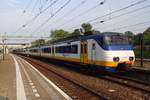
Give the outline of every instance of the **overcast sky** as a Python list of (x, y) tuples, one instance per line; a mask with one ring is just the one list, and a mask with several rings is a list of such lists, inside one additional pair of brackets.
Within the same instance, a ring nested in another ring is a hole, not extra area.
[[(58, 29), (62, 28), (68, 31), (72, 31), (76, 28), (80, 28), (80, 24), (101, 16), (108, 14), (108, 15), (100, 18), (91, 22), (93, 26), (93, 28), (102, 32), (107, 31), (123, 32), (128, 31), (132, 31), (135, 33), (143, 32), (146, 28), (150, 26), (150, 0), (0, 0), (0, 34), (7, 33), (7, 35), (13, 35), (18, 36), (16, 35), (31, 36), (29, 35), (36, 36), (49, 36), (50, 34), (50, 30), (54, 29)], [(124, 8), (129, 6), (140, 1), (144, 1), (140, 3), (115, 13), (110, 13), (123, 8)], [(51, 7), (45, 11), (43, 11), (47, 6), (56, 1), (58, 2), (54, 3), (52, 7)], [(41, 11), (43, 12), (34, 20), (32, 19)], [(65, 3), (66, 5), (65, 7), (58, 11)], [(100, 5), (99, 2), (104, 2), (104, 3)], [(101, 24), (100, 21), (105, 21)], [(50, 17), (52, 17), (48, 20), (46, 20)], [(121, 17), (116, 17), (119, 16)]]

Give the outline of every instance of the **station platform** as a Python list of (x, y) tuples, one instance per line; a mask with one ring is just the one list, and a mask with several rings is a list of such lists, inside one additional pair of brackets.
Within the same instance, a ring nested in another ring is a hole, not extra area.
[(0, 100), (70, 100), (72, 99), (59, 88), (49, 80), (41, 73), (30, 64), (21, 58), (15, 55), (9, 54), (8, 53), (5, 57), (4, 61), (1, 61), (0, 64)]

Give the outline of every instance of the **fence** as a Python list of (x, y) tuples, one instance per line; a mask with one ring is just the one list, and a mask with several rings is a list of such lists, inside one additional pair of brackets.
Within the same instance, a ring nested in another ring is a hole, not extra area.
[[(144, 45), (143, 48), (143, 58), (150, 59), (150, 45)], [(138, 45), (139, 46), (135, 46), (134, 49), (135, 56), (136, 58), (140, 58), (141, 54), (140, 46)]]

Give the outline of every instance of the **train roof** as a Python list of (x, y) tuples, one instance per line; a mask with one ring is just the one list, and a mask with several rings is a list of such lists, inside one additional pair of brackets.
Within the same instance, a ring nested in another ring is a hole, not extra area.
[[(64, 38), (53, 41), (52, 41), (48, 44), (41, 47), (45, 48), (43, 47), (48, 47), (53, 44), (53, 45), (58, 44), (67, 43), (75, 41), (85, 40), (90, 39), (97, 39), (104, 36), (109, 35), (124, 35), (122, 33), (112, 32), (105, 32), (101, 33), (98, 31), (94, 31), (96, 32), (92, 35), (90, 35), (84, 36), (86, 35), (81, 35), (77, 36), (69, 37)], [(38, 48), (36, 47), (32, 47), (32, 49)]]
[(94, 39), (99, 38), (105, 35), (124, 35), (122, 33), (112, 32), (106, 32), (100, 33), (99, 31), (95, 31), (93, 35), (86, 35), (88, 36), (82, 35), (76, 36), (64, 38), (54, 41), (53, 41), (49, 44), (55, 44), (64, 43), (76, 41), (85, 40), (90, 39)]

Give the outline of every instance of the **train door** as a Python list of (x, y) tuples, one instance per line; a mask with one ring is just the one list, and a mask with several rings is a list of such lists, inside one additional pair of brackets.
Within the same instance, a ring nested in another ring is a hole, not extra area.
[(52, 45), (52, 56), (54, 56), (54, 47)]
[(87, 46), (88, 42), (86, 41), (81, 41), (80, 46), (81, 50), (80, 51), (80, 59), (81, 63), (86, 63), (84, 64), (88, 63), (88, 44)]
[(94, 41), (92, 41), (91, 54), (91, 63), (94, 64), (95, 64), (96, 56), (96, 45)]
[(39, 51), (39, 56), (41, 56), (42, 50), (42, 49), (39, 45), (39, 49), (38, 53)]

